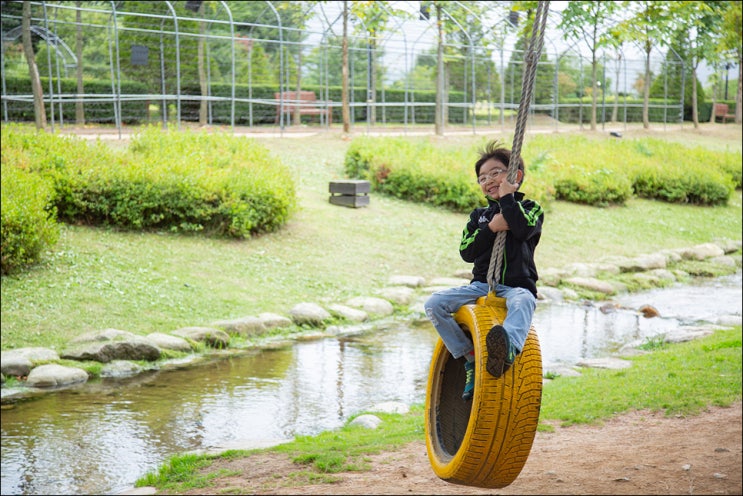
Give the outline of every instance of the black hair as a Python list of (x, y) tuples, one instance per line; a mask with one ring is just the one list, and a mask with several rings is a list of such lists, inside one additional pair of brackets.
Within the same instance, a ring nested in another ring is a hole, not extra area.
[[(475, 165), (475, 170), (477, 177), (479, 175), (481, 167), (487, 160), (494, 159), (502, 163), (508, 168), (511, 156), (511, 149), (505, 148), (501, 142), (497, 140), (490, 141), (478, 152), (480, 156)], [(518, 163), (518, 170), (522, 171), (522, 176), (525, 175), (525, 167), (523, 158), (519, 156)]]

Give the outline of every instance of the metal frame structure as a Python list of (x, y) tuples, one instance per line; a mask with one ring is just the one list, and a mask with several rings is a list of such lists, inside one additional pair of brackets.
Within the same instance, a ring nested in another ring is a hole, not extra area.
[[(50, 77), (44, 98), (50, 113), (51, 127), (64, 126), (74, 120), (64, 115), (71, 102), (110, 104), (110, 119), (121, 135), (124, 124), (133, 118), (124, 107), (136, 102), (146, 105), (157, 101), (163, 128), (173, 124), (179, 127), (184, 120), (183, 107), (207, 102), (209, 125), (217, 122), (214, 106), (220, 105), (222, 122), (234, 130), (238, 120), (251, 128), (265, 121), (265, 108), (279, 106), (279, 122), (264, 125), (277, 126), (282, 133), (291, 123), (285, 121), (284, 100), (257, 94), (251, 49), (257, 44), (272, 47), (278, 58), (278, 66), (272, 67), (275, 89), (280, 94), (292, 87), (290, 53), (316, 53), (314, 69), (302, 65), (303, 80), (312, 69), (320, 103), (331, 110), (340, 108), (341, 101), (332, 98), (330, 59), (342, 49), (332, 41), (339, 38), (337, 5), (321, 3), (314, 11), (314, 22), (301, 32), (287, 25), (273, 2), (265, 0), (264, 17), (253, 20), (235, 20), (228, 1), (221, 0), (208, 2), (212, 7), (208, 16), (193, 15), (183, 10), (183, 4), (196, 15), (192, 2), (161, 0), (162, 12), (157, 14), (129, 10), (130, 2), (107, 2), (87, 3), (78, 9), (72, 2), (32, 2), (32, 32), (47, 49), (45, 59), (37, 62)], [(350, 57), (350, 101), (352, 125), (359, 119), (365, 121), (367, 133), (373, 131), (369, 118), (373, 109), (381, 111), (383, 125), (399, 124), (405, 132), (418, 121), (416, 114), (435, 103), (415, 100), (422, 88), (416, 88), (411, 73), (416, 57), (432, 46), (435, 19), (413, 21), (394, 15), (383, 5), (390, 17), (387, 30), (378, 34), (374, 42), (380, 54), (371, 54), (369, 35), (349, 34), (350, 53), (365, 55), (365, 69), (353, 66), (360, 55)], [(518, 107), (515, 78), (521, 64), (518, 50), (507, 46), (507, 39), (514, 26), (506, 15), (478, 20), (496, 33), (498, 40), (488, 60), (476, 55), (476, 46), (466, 27), (444, 8), (443, 13), (468, 41), (466, 45), (447, 43), (451, 52), (466, 55), (449, 57), (448, 64), (461, 65), (463, 82), (461, 102), (448, 102), (443, 110), (461, 109), (459, 123), (477, 133), (478, 126), (491, 126), (492, 115), (496, 113), (503, 131)], [(62, 87), (63, 77), (79, 63), (88, 64), (86, 60), (77, 61), (71, 41), (63, 38), (72, 31), (71, 13), (79, 9), (86, 18), (82, 28), (107, 39), (110, 94), (72, 92)], [(147, 74), (151, 79), (160, 81), (158, 90), (145, 93), (131, 93), (123, 89), (124, 78), (122, 54), (122, 39), (130, 39), (158, 40), (159, 49), (152, 51), (159, 61), (159, 74)], [(557, 130), (561, 124), (561, 110), (577, 110), (579, 126), (583, 126), (585, 103), (560, 102), (558, 78), (562, 58), (576, 57), (581, 80), (586, 59), (574, 45), (565, 46), (561, 41), (547, 36), (544, 53), (548, 56), (542, 70), (552, 67), (553, 92), (551, 102), (533, 102), (530, 113), (549, 114)], [(606, 91), (620, 92), (625, 99), (620, 104), (618, 96), (610, 105), (624, 108), (622, 124), (628, 124), (628, 110), (634, 106), (626, 98), (632, 91), (628, 84), (638, 69), (622, 50), (617, 50), (614, 81), (607, 80), (606, 67), (614, 53), (602, 52), (600, 120), (602, 126), (607, 120)], [(9, 89), (6, 83), (11, 71), (6, 51), (20, 37), (20, 17), (2, 12), (3, 27), (18, 24), (2, 34), (2, 88), (3, 122), (11, 121), (10, 108), (31, 104), (32, 94)], [(207, 76), (206, 95), (186, 90), (184, 60), (192, 60), (193, 53), (183, 51), (200, 39), (204, 40)], [(663, 124), (683, 122), (683, 99), (662, 104)], [(247, 40), (239, 32), (253, 33), (258, 27), (276, 34), (273, 39), (248, 39), (247, 59), (236, 49)], [(658, 61), (661, 51), (657, 49), (652, 70), (664, 72), (663, 64), (677, 64), (683, 72), (683, 60), (674, 52)], [(488, 75), (486, 88), (479, 87), (475, 69), (483, 62), (489, 62), (495, 68)], [(371, 63), (381, 64), (377, 94), (372, 96)], [(400, 101), (386, 101), (394, 87), (403, 92)], [(229, 85), (229, 94), (214, 92), (215, 84)], [(455, 5), (475, 16), (465, 1), (454, 1)], [(239, 75), (248, 85), (237, 83), (238, 65), (248, 68)], [(409, 39), (411, 22), (418, 23), (418, 32)], [(404, 71), (401, 79), (392, 80), (393, 69)], [(390, 112), (396, 106), (402, 118), (392, 120)], [(357, 102), (354, 92), (363, 90), (367, 97)], [(417, 2), (402, 1), (412, 10), (417, 9)], [(230, 107), (228, 122), (224, 122), (225, 105)], [(368, 71), (363, 82), (356, 75), (364, 70)], [(217, 65), (224, 67), (219, 75), (212, 72)], [(485, 109), (486, 117), (478, 116), (478, 109)], [(576, 81), (580, 89), (585, 87), (585, 80)], [(493, 98), (492, 90), (500, 88), (500, 94)], [(269, 11), (275, 21), (266, 22)], [(256, 113), (259, 108), (264, 110), (261, 119)], [(13, 76), (19, 74), (17, 60)], [(201, 32), (192, 27), (204, 24)]]

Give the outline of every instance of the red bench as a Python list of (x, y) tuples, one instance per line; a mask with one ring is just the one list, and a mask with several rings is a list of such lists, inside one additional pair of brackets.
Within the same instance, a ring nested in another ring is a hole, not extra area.
[(728, 104), (716, 103), (714, 106), (714, 110), (715, 122), (718, 118), (722, 119), (723, 124), (726, 123), (726, 120), (729, 119), (735, 120), (735, 115), (729, 113), (729, 108)]
[(283, 113), (290, 116), (298, 109), (301, 117), (303, 115), (312, 115), (325, 116), (329, 125), (332, 124), (332, 109), (327, 105), (333, 101), (323, 102), (319, 102), (314, 91), (286, 91), (279, 93), (275, 93), (275, 98), (277, 102), (275, 123), (279, 123), (281, 111), (281, 101), (283, 100)]

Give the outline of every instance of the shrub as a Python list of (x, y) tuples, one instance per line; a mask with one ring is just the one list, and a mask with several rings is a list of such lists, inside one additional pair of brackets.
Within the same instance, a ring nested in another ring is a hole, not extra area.
[(456, 211), (468, 211), (484, 202), (482, 193), (476, 183), (473, 166), (476, 155), (474, 150), (458, 148), (446, 148), (440, 145), (433, 145), (427, 141), (396, 138), (371, 138), (365, 137), (353, 141), (347, 152), (345, 160), (345, 171), (351, 177), (369, 180), (373, 189), (398, 198), (444, 206)]
[(551, 194), (555, 198), (573, 202), (597, 206), (606, 206), (614, 204), (623, 204), (632, 194), (632, 184), (623, 160), (626, 154), (622, 149), (622, 145), (616, 142), (604, 141), (599, 144), (594, 140), (584, 136), (566, 137), (557, 137), (535, 136), (525, 146), (525, 156), (537, 154), (535, 158), (526, 161), (530, 177), (527, 184), (537, 181), (552, 188)]
[(2, 159), (0, 175), (1, 187), (0, 256), (2, 275), (10, 274), (26, 266), (39, 261), (43, 252), (55, 244), (59, 235), (58, 225), (55, 220), (55, 209), (49, 206), (53, 188), (39, 175), (29, 172), (26, 167), (27, 158), (22, 150), (4, 150), (2, 154)]
[[(130, 147), (133, 162), (147, 164), (147, 168), (139, 167), (126, 169), (127, 183), (143, 189), (142, 194), (147, 194), (147, 184), (157, 184), (164, 192), (166, 207), (155, 210), (145, 208), (131, 215), (125, 211), (121, 212), (122, 218), (154, 224), (165, 224), (182, 231), (203, 229), (211, 234), (244, 237), (252, 234), (277, 230), (287, 221), (296, 203), (294, 180), (288, 168), (255, 141), (228, 135), (191, 132), (167, 133), (151, 127), (135, 137)], [(137, 206), (127, 205), (128, 211)]]
[(721, 171), (729, 175), (732, 181), (733, 186), (737, 189), (741, 189), (743, 181), (743, 168), (741, 164), (741, 155), (730, 152), (721, 152), (712, 157), (712, 160), (718, 162), (717, 164)]
[(706, 205), (726, 204), (735, 186), (734, 171), (737, 170), (740, 176), (740, 156), (737, 157), (737, 167), (732, 164), (733, 154), (716, 152), (701, 148), (689, 148), (653, 140), (640, 140), (634, 145), (638, 153), (652, 159), (652, 166), (636, 167), (633, 187), (637, 196), (677, 203), (688, 203)]
[(176, 232), (204, 232), (213, 236), (246, 237), (256, 233), (276, 230), (286, 222), (295, 204), (295, 185), (289, 169), (254, 141), (221, 134), (182, 132), (167, 132), (151, 127), (136, 136), (127, 153), (116, 153), (100, 142), (90, 143), (74, 138), (63, 138), (45, 133), (22, 132), (11, 126), (3, 129), (3, 149), (11, 146), (28, 152), (30, 159), (29, 168), (50, 179), (54, 187), (53, 202), (64, 222), (114, 226), (126, 229), (158, 229)]
[[(607, 140), (595, 137), (534, 135), (526, 137), (522, 152), (526, 166), (526, 178), (521, 189), (526, 196), (539, 202), (547, 211), (553, 198), (597, 206), (622, 204), (634, 195), (666, 201), (712, 205), (725, 204), (735, 187), (741, 187), (741, 153), (714, 151), (702, 148), (689, 148), (656, 140)], [(353, 141), (345, 157), (345, 171), (351, 177), (368, 179), (376, 190), (401, 198), (446, 206), (458, 211), (468, 210), (483, 202), (480, 190), (473, 180), (473, 165), (477, 156), (476, 149), (410, 139), (365, 137)]]
[(726, 204), (733, 188), (731, 179), (723, 175), (718, 171), (709, 171), (705, 173), (697, 173), (682, 167), (668, 167), (641, 172), (635, 179), (634, 187), (638, 196), (676, 203), (687, 203), (703, 205), (715, 205)]
[(599, 206), (607, 206), (613, 204), (623, 204), (632, 194), (631, 181), (626, 176), (611, 169), (597, 169), (593, 170), (579, 166), (572, 166), (562, 172), (562, 177), (557, 178), (554, 184), (557, 198), (577, 203)]

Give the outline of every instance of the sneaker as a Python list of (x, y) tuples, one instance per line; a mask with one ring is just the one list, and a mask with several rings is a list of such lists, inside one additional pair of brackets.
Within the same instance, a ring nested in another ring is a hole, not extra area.
[(486, 343), (488, 354), (486, 365), (486, 370), (493, 376), (497, 378), (504, 374), (510, 367), (513, 363), (516, 355), (505, 330), (501, 325), (495, 325), (489, 332), (486, 338)]
[(466, 401), (471, 400), (473, 396), (474, 392), (475, 378), (475, 362), (466, 361), (464, 367), (466, 375), (466, 382), (463, 394), (462, 395), (462, 399)]

